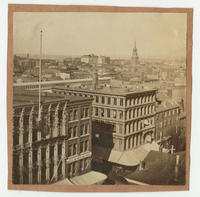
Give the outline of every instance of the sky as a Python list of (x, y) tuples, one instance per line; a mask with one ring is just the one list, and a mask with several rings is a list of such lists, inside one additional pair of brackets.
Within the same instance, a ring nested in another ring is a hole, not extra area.
[(19, 12), (15, 12), (13, 24), (14, 52), (16, 54), (39, 54), (40, 30), (43, 30), (43, 54), (54, 55), (79, 56), (81, 55), (90, 54), (103, 55), (112, 57), (127, 58), (131, 56), (132, 51), (135, 39), (137, 41), (138, 55), (142, 57), (185, 57), (186, 53), (186, 41), (187, 15), (184, 13), (117, 13), (87, 12)]

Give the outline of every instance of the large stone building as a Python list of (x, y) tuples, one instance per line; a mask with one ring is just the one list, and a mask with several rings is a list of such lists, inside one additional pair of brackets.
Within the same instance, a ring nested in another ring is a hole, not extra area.
[(111, 87), (106, 87), (98, 90), (73, 89), (68, 88), (64, 89), (60, 88), (56, 88), (52, 89), (53, 92), (67, 95), (80, 96), (88, 98), (93, 98), (92, 108), (93, 108), (92, 113), (93, 127), (92, 131), (93, 135), (93, 142), (102, 146), (106, 147), (110, 147), (118, 151), (123, 151), (132, 149), (137, 147), (147, 142), (151, 142), (154, 138), (155, 132), (155, 123), (154, 123), (156, 100), (156, 90), (141, 90), (131, 91), (125, 88), (123, 89)]
[(55, 95), (48, 93), (43, 93), (41, 105), (41, 120), (38, 122), (38, 95), (33, 92), (25, 93), (18, 91), (14, 93), (13, 120), (13, 184), (38, 184), (51, 183), (66, 178), (71, 178), (75, 176), (83, 174), (91, 170), (91, 135), (92, 124), (91, 112), (92, 114), (91, 98), (71, 97), (66, 97)]

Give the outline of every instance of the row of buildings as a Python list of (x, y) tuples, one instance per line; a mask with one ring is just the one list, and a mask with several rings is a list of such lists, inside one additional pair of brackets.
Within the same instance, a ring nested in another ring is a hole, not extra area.
[[(68, 183), (74, 184), (78, 178), (81, 185), (81, 177), (87, 174), (87, 179), (92, 181), (87, 184), (102, 184), (108, 176), (93, 170), (92, 165), (93, 162), (108, 163), (115, 167), (126, 169), (137, 166), (141, 163), (152, 149), (168, 151), (172, 143), (174, 135), (183, 129), (186, 119), (184, 112), (177, 103), (156, 89), (150, 89), (130, 87), (120, 87), (110, 83), (110, 79), (106, 78), (99, 79), (96, 66), (94, 66), (92, 79), (71, 80), (52, 82), (41, 82), (41, 99), (38, 98), (38, 82), (23, 84), (14, 84), (13, 107), (13, 170), (12, 172), (14, 184), (49, 184), (68, 180)], [(101, 57), (101, 61), (98, 56), (90, 55), (81, 57), (81, 61), (93, 65), (97, 65), (97, 63), (106, 64), (110, 61), (108, 58)], [(135, 67), (140, 63), (135, 42), (132, 58), (132, 63)]]
[[(42, 119), (38, 121), (38, 94), (33, 90), (18, 90), (14, 92), (13, 133), (13, 165), (13, 183), (33, 184), (50, 183), (61, 180), (75, 177), (91, 171), (91, 166), (92, 154), (95, 154), (96, 147), (102, 147), (106, 150), (110, 149), (118, 154), (137, 150), (137, 148), (147, 143), (151, 144), (153, 141), (164, 140), (170, 133), (167, 131), (175, 128), (174, 133), (178, 129), (179, 115), (180, 111), (179, 106), (174, 103), (170, 106), (158, 101), (157, 96), (157, 90), (132, 90), (125, 88), (120, 88), (109, 86), (100, 88), (98, 84), (98, 75), (94, 75), (93, 83), (86, 89), (63, 87), (54, 87), (42, 91), (41, 114)], [(124, 167), (132, 165), (138, 165), (140, 161), (133, 158), (135, 162), (129, 163), (115, 161), (115, 163)], [(106, 176), (101, 175), (103, 180)], [(103, 160), (108, 160), (108, 158), (103, 158)]]

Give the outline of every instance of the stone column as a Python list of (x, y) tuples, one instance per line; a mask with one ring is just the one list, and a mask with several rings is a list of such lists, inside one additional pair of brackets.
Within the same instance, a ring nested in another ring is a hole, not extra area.
[(138, 145), (142, 144), (140, 142), (140, 134), (138, 134)]
[(24, 124), (24, 110), (26, 109), (22, 108), (22, 110), (20, 114), (19, 123), (19, 144), (22, 149), (23, 145), (23, 138), (24, 126), (23, 122)]
[(134, 116), (137, 117), (138, 117), (137, 114), (138, 108), (137, 109), (136, 107), (134, 112), (135, 112)]
[(144, 137), (142, 133), (141, 135), (141, 144), (145, 143), (144, 142), (144, 138), (143, 140)]
[(55, 143), (54, 148), (54, 180), (57, 180), (58, 176), (58, 171), (57, 173), (58, 168), (57, 170), (58, 166), (58, 145), (59, 144)]
[(48, 144), (46, 148), (46, 182), (49, 183), (50, 181), (50, 145)]
[(41, 159), (41, 147), (39, 147), (37, 153), (37, 164), (38, 168), (37, 173), (37, 181), (39, 185), (41, 182), (41, 164), (42, 166)]
[(67, 122), (67, 109), (66, 111), (67, 107), (67, 103), (66, 101), (63, 108), (62, 117), (62, 136), (66, 136)]
[(22, 184), (23, 184), (23, 152), (24, 151), (20, 150), (19, 157), (19, 183)]
[(129, 136), (126, 140), (126, 150), (130, 149), (129, 148)]
[(131, 136), (130, 139), (130, 148), (133, 148), (133, 136)]
[(33, 174), (32, 172), (33, 166), (32, 167), (33, 161), (33, 154), (32, 149), (30, 149), (28, 155), (28, 159), (29, 173), (29, 184), (32, 184)]
[(46, 135), (47, 140), (49, 137), (50, 139), (52, 127), (51, 122), (51, 118), (50, 120), (51, 115), (52, 105), (50, 104), (48, 108), (47, 119), (47, 124), (48, 132), (47, 130), (48, 135)]
[(59, 130), (58, 125), (58, 120), (59, 122), (58, 117), (58, 111), (60, 106), (59, 105), (58, 103), (55, 110), (54, 122), (53, 135), (53, 137), (57, 137), (58, 135), (58, 128)]
[(34, 107), (32, 107), (32, 108), (29, 115), (29, 128), (28, 139), (28, 143), (31, 144), (32, 144), (32, 139), (33, 125), (33, 117)]
[(62, 144), (62, 157), (61, 155), (62, 159), (62, 175), (64, 179), (66, 176), (66, 163), (65, 165), (66, 161), (65, 163), (66, 159), (66, 144), (65, 139)]
[(41, 141), (41, 132), (43, 132), (41, 128), (43, 123), (42, 120), (42, 113), (43, 109), (42, 108), (42, 104), (41, 106), (41, 113), (40, 111), (41, 115), (41, 119), (39, 121), (38, 119), (38, 124), (37, 137), (37, 141)]

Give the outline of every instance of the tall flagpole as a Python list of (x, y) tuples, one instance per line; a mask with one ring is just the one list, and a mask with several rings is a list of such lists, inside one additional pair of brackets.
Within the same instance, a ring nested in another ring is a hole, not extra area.
[(38, 121), (42, 120), (41, 119), (41, 78), (42, 72), (41, 74), (42, 70), (42, 67), (41, 69), (42, 65), (42, 29), (40, 32), (40, 56), (39, 71), (39, 108), (38, 117)]

